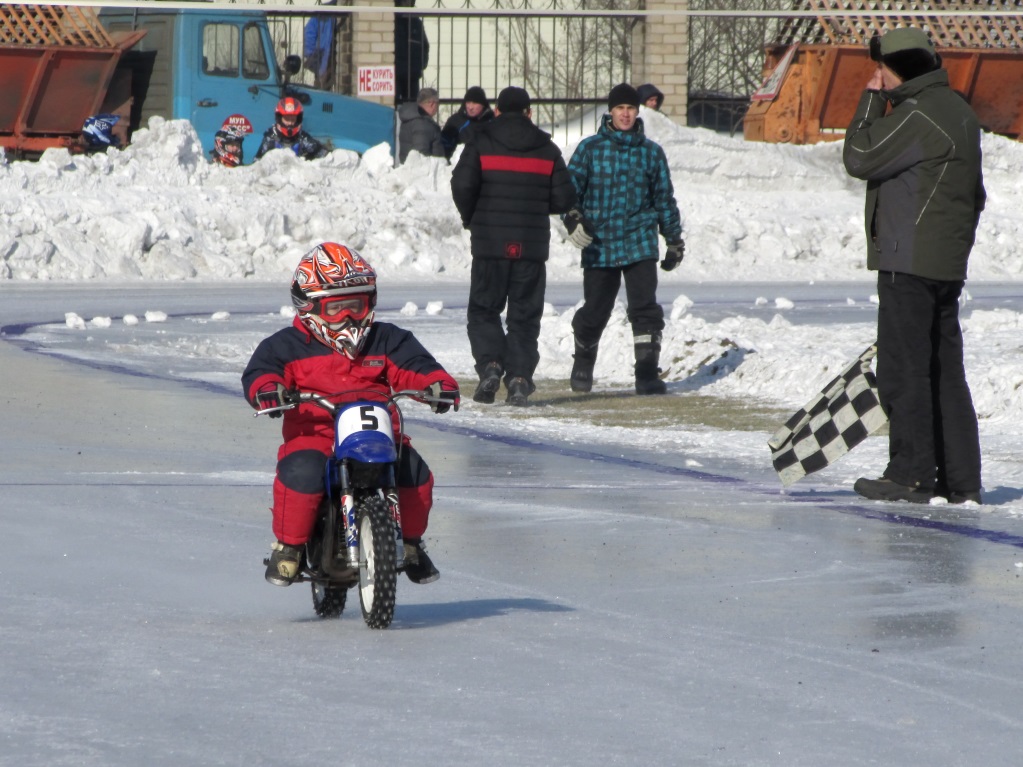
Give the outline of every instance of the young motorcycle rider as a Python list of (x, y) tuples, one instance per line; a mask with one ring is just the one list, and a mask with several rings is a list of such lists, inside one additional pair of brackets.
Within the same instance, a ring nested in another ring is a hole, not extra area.
[[(285, 391), (297, 389), (327, 396), (340, 392), (353, 392), (347, 400), (365, 399), (375, 391), (386, 397), (396, 390), (433, 388), (443, 400), (432, 407), (441, 414), (460, 403), (457, 383), (411, 333), (387, 322), (373, 322), (376, 302), (376, 273), (359, 253), (344, 245), (327, 241), (303, 256), (294, 274), (290, 295), (297, 312), (292, 325), (264, 339), (256, 348), (242, 376), (243, 394), (256, 410), (280, 407)], [(310, 402), (284, 412), (281, 444), (273, 488), (273, 531), (276, 537), (265, 576), (270, 584), (289, 586), (300, 572), (302, 548), (312, 533), (323, 492), (324, 466), (333, 449), (334, 421), (328, 412)], [(405, 549), (406, 574), (414, 583), (430, 583), (440, 577), (422, 542), (432, 504), (433, 474), (405, 436), (396, 473)]]

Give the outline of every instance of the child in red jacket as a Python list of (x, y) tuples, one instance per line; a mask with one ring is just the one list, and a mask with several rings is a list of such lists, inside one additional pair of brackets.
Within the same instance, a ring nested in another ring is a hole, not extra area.
[[(302, 257), (294, 275), (290, 295), (298, 313), (292, 325), (264, 339), (255, 350), (242, 376), (244, 395), (256, 410), (280, 407), (284, 391), (296, 389), (327, 395), (350, 390), (377, 391), (386, 396), (400, 389), (426, 389), (436, 384), (444, 401), (434, 407), (440, 413), (459, 403), (458, 384), (410, 332), (391, 324), (373, 321), (376, 301), (376, 273), (355, 250), (336, 243), (323, 243)], [(329, 413), (313, 404), (304, 404), (284, 412), (282, 437), (273, 489), (273, 531), (276, 537), (266, 574), (267, 581), (278, 586), (289, 586), (300, 572), (302, 548), (311, 534), (322, 497), (324, 466), (333, 449), (334, 423)], [(406, 436), (396, 473), (405, 547), (406, 574), (415, 583), (429, 583), (440, 577), (422, 542), (432, 504), (433, 474)]]

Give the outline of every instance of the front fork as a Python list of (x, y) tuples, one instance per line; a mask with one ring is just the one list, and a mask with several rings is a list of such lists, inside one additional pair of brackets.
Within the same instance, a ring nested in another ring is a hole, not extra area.
[(392, 486), (384, 490), (386, 503), (391, 514), (394, 526), (395, 542), (396, 563), (399, 568), (404, 567), (404, 546), (401, 522), (400, 506), (399, 504), (397, 488)]
[[(349, 476), (348, 468), (343, 462), (339, 467), (341, 511), (345, 541), (345, 553), (348, 566), (357, 569), (360, 565), (360, 548), (357, 523), (355, 516), (356, 503)], [(401, 528), (401, 519), (397, 488), (392, 485), (380, 490), (391, 514), (394, 528), (396, 558), (398, 567), (404, 566), (404, 546)]]

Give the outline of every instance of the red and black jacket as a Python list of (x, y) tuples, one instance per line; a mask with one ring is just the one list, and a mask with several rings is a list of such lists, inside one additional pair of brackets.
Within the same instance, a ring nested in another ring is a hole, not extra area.
[(538, 128), (524, 114), (504, 113), (488, 123), (478, 126), (462, 153), (452, 173), (451, 186), (453, 198), (464, 225), (471, 233), (471, 251), (474, 258), (503, 258), (546, 261), (549, 255), (550, 231), (549, 215), (568, 211), (575, 205), (576, 195), (559, 148), (552, 142), (549, 135)]
[[(335, 402), (374, 398), (366, 392), (378, 392), (386, 396), (397, 390), (410, 389), (422, 390), (434, 383), (445, 382), (454, 390), (458, 384), (410, 332), (388, 323), (373, 322), (360, 356), (352, 360), (315, 339), (296, 317), (292, 326), (280, 330), (262, 341), (255, 350), (242, 376), (243, 390), (248, 401), (255, 406), (256, 393), (265, 385), (282, 383), (287, 389), (297, 389), (327, 395), (353, 390), (363, 391), (344, 398), (334, 398)], [(284, 412), (283, 436), (286, 441), (301, 436), (333, 437), (333, 420), (327, 412), (312, 403)]]

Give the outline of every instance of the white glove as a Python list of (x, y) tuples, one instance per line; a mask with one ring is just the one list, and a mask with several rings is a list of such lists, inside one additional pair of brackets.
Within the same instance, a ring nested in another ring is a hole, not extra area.
[(583, 249), (592, 243), (593, 237), (587, 230), (589, 226), (582, 214), (579, 210), (573, 209), (566, 214), (564, 221), (565, 226), (569, 235), (568, 240), (578, 248)]

